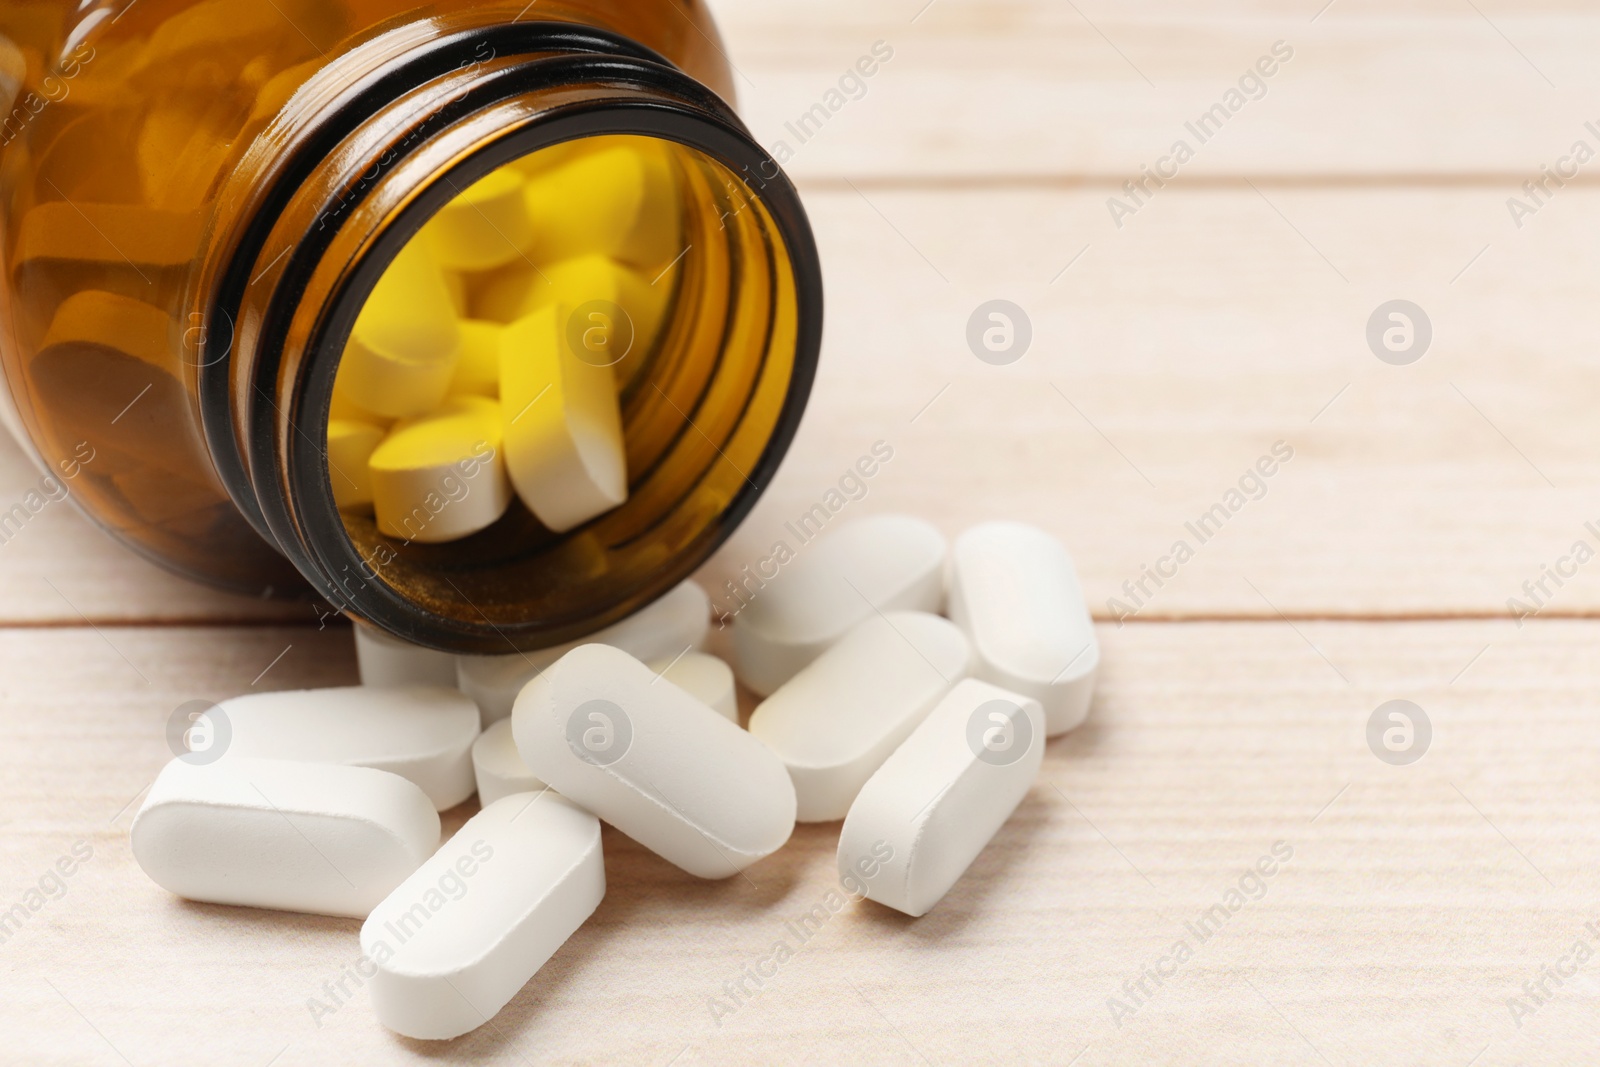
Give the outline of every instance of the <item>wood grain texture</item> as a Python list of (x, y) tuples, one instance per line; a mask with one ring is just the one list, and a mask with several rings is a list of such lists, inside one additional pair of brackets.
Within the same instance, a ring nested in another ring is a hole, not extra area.
[[(1600, 919), (1594, 906), (1600, 823), (1592, 694), (1600, 682), (1600, 624), (1540, 621), (1510, 641), (1490, 624), (1160, 624), (1101, 629), (1106, 662), (1090, 724), (1049, 746), (1039, 782), (973, 869), (931, 915), (914, 922), (870, 904), (846, 905), (803, 944), (787, 927), (834, 890), (837, 824), (800, 827), (790, 845), (740, 878), (710, 884), (687, 877), (608, 828), (605, 840), (609, 893), (599, 910), (493, 1024), (446, 1046), (408, 1042), (382, 1030), (359, 989), (339, 1006), (322, 987), (358, 961), (357, 922), (181, 903), (147, 881), (128, 855), (129, 806), (166, 760), (164, 717), (187, 698), (242, 692), (262, 665), (293, 644), (258, 688), (338, 683), (353, 677), (348, 635), (265, 629), (128, 631), (113, 636), (149, 679), (147, 686), (91, 631), (7, 632), (0, 646), (7, 714), (0, 722), (2, 903), (9, 906), (80, 839), (94, 851), (65, 889), (0, 946), (0, 1034), (8, 1061), (43, 1065), (148, 1064), (641, 1063), (1068, 1063), (1198, 1063), (1465, 1064), (1487, 1046), (1478, 1065), (1582, 1061), (1600, 996), (1589, 976), (1571, 979), (1517, 1028), (1505, 1003)], [(1381, 700), (1414, 699), (1432, 716), (1433, 748), (1412, 767), (1385, 766), (1366, 749), (1365, 720)], [(1186, 930), (1280, 840), (1293, 856), (1204, 942)], [(1186, 938), (1194, 957), (1118, 1027), (1106, 1004)], [(795, 956), (717, 1025), (708, 1002), (786, 938)], [(313, 1019), (308, 997), (338, 1010)]]
[[(56, 503), (0, 548), (0, 916), (81, 842), (93, 853), (0, 948), (0, 1061), (43, 1065), (613, 1063), (1439, 1064), (1477, 1067), (1592, 1063), (1600, 960), (1553, 984), (1578, 942), (1600, 950), (1600, 797), (1593, 709), (1600, 667), (1600, 562), (1548, 579), (1579, 539), (1600, 550), (1600, 449), (1589, 409), (1600, 383), (1593, 328), (1600, 198), (1588, 171), (1517, 227), (1506, 202), (1595, 123), (1600, 17), (1583, 0), (1333, 0), (1113, 3), (1108, 0), (778, 0), (717, 2), (751, 128), (771, 145), (880, 39), (895, 56), (791, 158), (824, 257), (829, 315), (821, 375), (797, 443), (762, 504), (700, 576), (716, 598), (881, 439), (895, 452), (836, 519), (894, 509), (927, 516), (948, 533), (997, 515), (1039, 522), (1071, 546), (1101, 626), (1103, 673), (1090, 723), (1049, 746), (1039, 783), (951, 895), (923, 920), (847, 903), (802, 944), (789, 926), (836, 892), (836, 825), (808, 826), (743, 879), (696, 882), (607, 828), (608, 894), (600, 909), (492, 1024), (445, 1046), (406, 1041), (379, 1027), (356, 983), (357, 922), (181, 903), (151, 884), (132, 862), (126, 832), (140, 797), (167, 757), (166, 717), (187, 700), (355, 680), (348, 630), (318, 630), (307, 610), (213, 595), (138, 560)], [(1106, 203), (1280, 38), (1296, 55), (1171, 181), (1117, 226)], [(1364, 336), (1375, 307), (1397, 297), (1418, 302), (1434, 324), (1432, 349), (1411, 367), (1379, 363)], [(1435, 737), (1420, 763), (1394, 768), (1368, 750), (1366, 725), (1378, 703), (1398, 697), (1426, 708)], [(1026, 309), (1034, 341), (1014, 365), (980, 363), (964, 336), (974, 308), (999, 297)], [(1202, 544), (1188, 528), (1280, 440), (1295, 453)], [(782, 939), (795, 953), (753, 996), (727, 992)], [(38, 476), (0, 441), (0, 511)], [(1158, 586), (1142, 574), (1182, 538), (1195, 554)], [(1240, 906), (1203, 939), (1188, 927), (1241, 888)], [(1518, 626), (1512, 601), (1540, 581), (1541, 616)], [(1278, 844), (1293, 855), (1259, 883), (1245, 875)], [(476, 810), (472, 801), (444, 818), (449, 833)], [(1193, 956), (1170, 972), (1176, 941)]]
[[(103, 625), (281, 620), (315, 622), (317, 615), (308, 605), (265, 601), (218, 592), (168, 572), (112, 540), (77, 511), (69, 499), (52, 501), (22, 522), (7, 518), (0, 531), (0, 624)], [(0, 517), (41, 489), (41, 474), (4, 429), (0, 427)]]
[[(896, 509), (927, 516), (952, 535), (983, 518), (1006, 514), (1044, 524), (1074, 550), (1096, 613), (1115, 618), (1114, 597), (1146, 617), (1512, 615), (1511, 599), (1538, 606), (1524, 589), (1582, 539), (1598, 549), (1600, 442), (1589, 410), (1600, 380), (1589, 320), (1600, 260), (1584, 235), (1600, 224), (1600, 190), (1568, 189), (1519, 231), (1492, 190), (1268, 189), (1172, 188), (1116, 229), (1098, 191), (812, 189), (806, 199), (826, 262), (828, 322), (821, 372), (799, 437), (767, 498), (702, 575), (713, 594), (758, 559), (880, 439), (896, 454), (841, 516)], [(0, 550), (0, 621), (54, 622), (278, 618), (313, 622), (311, 609), (217, 595), (162, 573), (88, 527), (66, 504), (51, 505)], [(1383, 365), (1367, 346), (1366, 322), (1378, 305), (1397, 296), (1419, 302), (1433, 322), (1434, 344), (1416, 365)], [(967, 319), (981, 302), (1001, 296), (1022, 305), (1033, 322), (1032, 348), (1010, 367), (980, 363), (966, 344)], [(1281, 439), (1296, 455), (1204, 545), (1187, 529)], [(1600, 568), (1586, 567), (1539, 595), (1548, 614), (1600, 612)], [(1196, 556), (1139, 604), (1122, 589), (1184, 538)], [(20, 458), (0, 445), (0, 486), (15, 500), (37, 477)]]
[[(1515, 175), (1514, 187), (1565, 152), (1592, 120), (1598, 74), (1590, 58), (1600, 37), (1593, 7), (1570, 4), (1449, 3), (1383, 4), (1298, 0), (1294, 3), (1121, 4), (1106, 0), (894, 0), (872, 4), (784, 0), (757, 4), (715, 3), (739, 76), (741, 109), (763, 144), (791, 149), (790, 169), (801, 177), (1037, 180), (1046, 177), (1128, 181), (1185, 137), (1198, 154), (1184, 168), (1185, 176), (1222, 175), (1460, 179)], [(1204, 145), (1183, 126), (1210, 108), (1279, 40), (1294, 54)], [(797, 123), (877, 41), (894, 54), (860, 89), (849, 82), (817, 131)]]
[[(1588, 405), (1600, 382), (1587, 324), (1594, 253), (1580, 235), (1600, 221), (1600, 196), (1571, 189), (1519, 232), (1501, 217), (1494, 194), (1458, 190), (1170, 190), (1117, 231), (1103, 213), (1103, 196), (1091, 192), (884, 191), (813, 194), (808, 200), (825, 249), (830, 317), (821, 374), (801, 435), (773, 489), (704, 577), (713, 591), (758, 558), (809, 508), (879, 439), (892, 443), (896, 456), (841, 515), (900, 509), (930, 517), (949, 533), (998, 514), (1034, 521), (1058, 533), (1076, 555), (1092, 607), (1105, 618), (1124, 587), (1185, 539), (1196, 553), (1159, 589), (1147, 581), (1141, 617), (1328, 615), (1509, 614), (1511, 597), (1532, 605), (1522, 586), (1584, 538), (1593, 550), (1600, 449)], [(1411, 367), (1382, 364), (1367, 345), (1366, 322), (1380, 303), (1402, 297), (1420, 303), (1433, 322), (1433, 347)], [(1033, 322), (1032, 348), (1010, 367), (977, 360), (964, 335), (973, 309), (996, 296), (1021, 304)], [(1295, 449), (1289, 461), (1204, 544), (1186, 526), (1219, 502), (1278, 440)], [(1551, 613), (1592, 612), (1600, 591), (1597, 573), (1581, 568), (1542, 597)]]

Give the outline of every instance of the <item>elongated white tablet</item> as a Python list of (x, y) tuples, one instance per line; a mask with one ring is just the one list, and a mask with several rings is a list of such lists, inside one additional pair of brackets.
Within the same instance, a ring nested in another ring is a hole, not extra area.
[(859, 623), (879, 611), (907, 610), (938, 612), (942, 604), (946, 541), (937, 529), (922, 520), (898, 515), (883, 515), (852, 521), (799, 549), (796, 558), (734, 617), (735, 667), (741, 681), (761, 696), (770, 694)]
[(437, 848), (441, 822), (426, 795), (408, 780), (385, 771), (336, 764), (237, 758), (197, 766), (179, 758), (169, 762), (152, 786), (131, 828), (131, 847), (137, 863), (154, 882), (180, 897), (203, 902), (361, 918), (399, 885)]
[(1033, 783), (1043, 756), (1045, 720), (1037, 700), (970, 678), (953, 688), (869, 779), (850, 808), (841, 831), (837, 860), (841, 878), (855, 877), (869, 898), (912, 916), (922, 916), (948, 892), (1007, 819)]
[(569, 338), (569, 320), (574, 309), (561, 305), (546, 308), (507, 325), (501, 336), (500, 395), (504, 403), (505, 446), (509, 476), (519, 498), (547, 528), (557, 532), (566, 532), (626, 502), (629, 490), (624, 432), (612, 363), (607, 353), (598, 358), (575, 352)]
[(486, 807), (503, 797), (516, 793), (539, 792), (547, 787), (530, 771), (517, 750), (513, 734), (511, 720), (507, 718), (494, 723), (478, 736), (472, 747), (472, 757), (479, 801), (482, 806)]
[(624, 652), (608, 646), (591, 644), (575, 648), (528, 685), (517, 699), (512, 721), (517, 747), (531, 771), (562, 794), (689, 873), (704, 878), (726, 878), (781, 847), (793, 832), (796, 806), (794, 789), (781, 761), (751, 735)]
[(407, 779), (422, 789), (438, 810), (445, 810), (469, 798), (475, 789), (470, 751), (479, 731), (478, 711), (471, 700), (456, 690), (430, 686), (356, 687), (251, 694), (223, 701), (218, 705), (225, 720), (226, 744), (222, 759), (271, 759), (343, 764), (387, 771)]
[(1037, 699), (1045, 711), (1047, 735), (1054, 736), (1079, 726), (1088, 714), (1099, 660), (1098, 642), (1073, 563), (1061, 542), (1036, 526), (1000, 520), (972, 527), (957, 538), (953, 548), (949, 616), (970, 636), (977, 660), (974, 676)]
[(411, 1038), (443, 1040), (469, 1032), (495, 1016), (596, 909), (606, 893), (599, 820), (552, 792), (505, 796), (476, 815), (371, 913), (359, 934), (363, 955), (377, 967), (371, 985), (375, 1013), (385, 1026)]
[(756, 707), (749, 722), (749, 732), (776, 752), (788, 769), (797, 791), (799, 822), (819, 822), (843, 819), (862, 786), (946, 693), (969, 673), (971, 655), (968, 641), (955, 625), (937, 616), (914, 612), (893, 612), (865, 620)]
[(353, 626), (359, 675), (363, 686), (427, 685), (455, 688), (455, 655), (448, 653), (413, 645), (374, 627), (358, 623)]
[[(471, 750), (480, 803), (486, 806), (503, 796), (519, 792), (537, 792), (548, 787), (531, 772), (516, 748), (510, 717), (493, 723), (479, 735)], [(737, 724), (738, 716), (733, 674), (722, 660), (700, 653), (690, 652), (669, 660), (655, 660), (649, 666), (659, 677), (676, 685)]]
[(652, 660), (648, 665), (658, 676), (680, 687), (736, 724), (738, 720), (738, 712), (735, 681), (731, 668), (719, 658), (700, 652), (686, 652), (680, 655)]
[(457, 656), (457, 687), (475, 701), (482, 712), (484, 726), (510, 716), (516, 696), (530, 680), (579, 644), (596, 643), (611, 645), (645, 661), (676, 657), (682, 652), (698, 650), (703, 643), (710, 623), (710, 602), (702, 587), (688, 580), (633, 615), (582, 640), (527, 653), (501, 656)]

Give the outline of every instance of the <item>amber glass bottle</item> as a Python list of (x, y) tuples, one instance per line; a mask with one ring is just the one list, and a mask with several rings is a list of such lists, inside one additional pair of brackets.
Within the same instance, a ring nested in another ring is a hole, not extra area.
[[(733, 114), (731, 68), (700, 0), (444, 0), (420, 8), (399, 0), (7, 0), (0, 11), (0, 240), (6, 262), (0, 315), (7, 421), (43, 464), (70, 477), (71, 496), (92, 519), (132, 548), (185, 576), (254, 594), (311, 596), (414, 642), (460, 652), (497, 653), (567, 641), (627, 616), (689, 575), (748, 513), (790, 444), (810, 389), (822, 331), (821, 278), (812, 236), (794, 188)], [(600, 138), (650, 138), (672, 167), (676, 226), (683, 247), (652, 283), (669, 292), (660, 329), (617, 378), (629, 489), (626, 504), (558, 534), (515, 501), (492, 526), (446, 544), (400, 540), (335, 505), (326, 446), (334, 381), (355, 320), (385, 269), (441, 208), (498, 168)]]

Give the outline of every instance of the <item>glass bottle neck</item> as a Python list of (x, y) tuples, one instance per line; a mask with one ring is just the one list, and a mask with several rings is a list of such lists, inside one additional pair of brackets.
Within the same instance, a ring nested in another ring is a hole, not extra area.
[[(197, 381), (204, 427), (220, 474), (239, 507), (329, 602), (414, 642), (465, 652), (507, 652), (569, 640), (618, 620), (686, 578), (731, 532), (765, 488), (796, 429), (814, 373), (821, 328), (821, 276), (808, 225), (794, 189), (719, 97), (634, 42), (600, 30), (558, 23), (467, 28), (389, 55), (377, 41), (313, 77), (282, 115), (283, 129), (246, 160), (219, 202), (231, 210), (217, 225), (232, 241), (201, 289), (208, 294), (207, 337)], [(353, 535), (332, 501), (323, 442), (336, 367), (357, 313), (390, 260), (452, 196), (509, 161), (558, 143), (619, 133), (659, 138), (683, 153), (686, 231), (681, 284), (691, 287), (651, 368), (622, 395), (635, 488), (627, 506), (589, 526), (558, 537), (532, 523), (461, 553), (421, 550), (377, 536)]]

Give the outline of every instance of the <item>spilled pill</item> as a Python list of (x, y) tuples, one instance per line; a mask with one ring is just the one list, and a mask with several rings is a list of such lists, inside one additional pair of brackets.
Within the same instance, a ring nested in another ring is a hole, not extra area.
[(516, 793), (541, 791), (547, 787), (529, 769), (516, 749), (511, 720), (507, 718), (495, 722), (480, 734), (472, 745), (472, 758), (479, 801), (485, 807), (506, 796)]
[(858, 865), (864, 860), (880, 862), (873, 878), (858, 878), (869, 898), (912, 916), (922, 916), (945, 895), (1009, 817), (1033, 783), (1043, 756), (1045, 721), (1038, 701), (970, 678), (957, 684), (868, 780), (849, 809), (840, 834), (837, 861), (841, 878), (861, 874)]
[(416, 869), (437, 847), (441, 827), (434, 806), (419, 788), (398, 775), (363, 767), (262, 759), (230, 759), (198, 767), (180, 758), (169, 761), (151, 788), (130, 830), (133, 854), (141, 869), (157, 884), (180, 897), (203, 902), (361, 918), (365, 916)]
[(957, 538), (953, 547), (949, 615), (971, 638), (976, 658), (974, 676), (1038, 700), (1044, 710), (1047, 735), (1054, 736), (1077, 727), (1088, 715), (1099, 658), (1098, 642), (1073, 563), (1061, 542), (1035, 526), (1001, 520), (972, 527)]
[[(516, 748), (511, 721), (508, 717), (493, 723), (474, 742), (472, 753), (480, 803), (485, 805), (509, 793), (543, 790), (547, 786), (532, 773)], [(690, 651), (673, 659), (655, 661), (648, 666), (661, 680), (670, 681), (737, 725), (738, 717), (733, 676), (727, 665), (715, 657)]]
[(228, 699), (219, 704), (228, 734), (223, 761), (239, 757), (334, 763), (384, 770), (406, 778), (424, 791), (439, 811), (451, 808), (470, 797), (475, 788), (470, 751), (479, 731), (478, 711), (470, 699), (454, 689), (419, 685), (383, 687), (361, 686), (252, 694)]
[(371, 984), (374, 1013), (385, 1026), (411, 1038), (443, 1040), (474, 1030), (494, 1017), (598, 907), (606, 892), (600, 826), (595, 817), (553, 793), (509, 795), (485, 807), (373, 910), (360, 930), (361, 953), (377, 968)]
[(672, 658), (698, 649), (705, 640), (710, 618), (710, 601), (704, 590), (692, 581), (686, 581), (636, 613), (581, 640), (524, 654), (457, 657), (457, 687), (480, 707), (485, 726), (510, 716), (516, 696), (531, 679), (580, 644), (599, 643), (619, 648), (637, 659), (648, 661)]
[(735, 666), (740, 680), (761, 696), (770, 694), (859, 623), (879, 611), (910, 610), (937, 613), (943, 601), (943, 571), (947, 544), (937, 529), (921, 520), (897, 514), (854, 520), (801, 549), (792, 563), (756, 594), (734, 619)]
[(683, 689), (733, 722), (738, 723), (738, 710), (734, 676), (727, 664), (719, 658), (703, 653), (686, 651), (680, 655), (650, 661), (648, 665), (653, 672)]
[(727, 878), (782, 846), (792, 834), (795, 818), (795, 791), (781, 761), (755, 738), (677, 686), (661, 680), (642, 663), (612, 646), (589, 644), (569, 652), (528, 685), (517, 698), (512, 721), (517, 747), (531, 771), (554, 789), (689, 873), (704, 878)]
[(971, 653), (968, 641), (955, 625), (937, 616), (915, 612), (892, 612), (866, 619), (757, 706), (749, 721), (749, 732), (776, 752), (788, 769), (798, 797), (798, 821), (821, 822), (844, 818), (861, 787), (945, 694), (969, 673)]
[(410, 644), (374, 627), (358, 622), (353, 626), (359, 675), (363, 686), (421, 685), (454, 688), (456, 680), (455, 657), (451, 654)]

